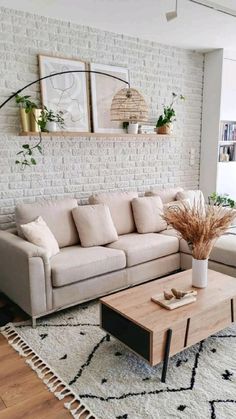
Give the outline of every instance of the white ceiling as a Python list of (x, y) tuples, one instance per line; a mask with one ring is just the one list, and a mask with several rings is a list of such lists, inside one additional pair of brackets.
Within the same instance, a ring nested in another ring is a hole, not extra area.
[[(216, 48), (223, 48), (236, 50), (236, 18), (199, 5), (187, 0), (179, 0), (179, 7), (178, 18), (168, 23), (165, 17), (166, 12), (174, 9), (175, 5), (175, 0), (19, 0), (0, 0), (0, 6), (31, 12), (37, 14), (70, 21), (110, 31), (138, 37), (176, 46), (204, 51)], [(233, 9), (236, 14), (236, 0), (216, 0), (215, 3), (222, 6)], [(202, 0), (203, 3), (208, 1)]]

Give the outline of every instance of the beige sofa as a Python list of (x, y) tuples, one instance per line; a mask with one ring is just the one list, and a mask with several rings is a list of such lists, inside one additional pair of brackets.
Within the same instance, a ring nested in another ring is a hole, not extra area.
[[(119, 236), (117, 241), (106, 246), (95, 246), (87, 248), (81, 246), (76, 228), (72, 216), (72, 209), (78, 205), (75, 199), (68, 199), (53, 201), (45, 201), (33, 204), (22, 204), (16, 208), (16, 221), (18, 228), (17, 232), (0, 231), (0, 291), (4, 293), (32, 317), (33, 325), (36, 325), (36, 319), (49, 313), (99, 297), (103, 295), (169, 274), (180, 269), (188, 269), (191, 265), (191, 257), (187, 244), (178, 238), (176, 234), (171, 228), (159, 233), (140, 234), (136, 232), (131, 205), (133, 198), (138, 197), (137, 193), (127, 192), (99, 194), (90, 198), (90, 203), (106, 203), (109, 207), (113, 221)], [(61, 252), (49, 259), (44, 249), (30, 243), (23, 238), (20, 225), (32, 221), (40, 214), (44, 219), (57, 240)], [(210, 268), (236, 276), (236, 238), (234, 234), (230, 234), (219, 239), (215, 246), (211, 256)], [(172, 190), (168, 196), (169, 201), (175, 201), (177, 190)]]

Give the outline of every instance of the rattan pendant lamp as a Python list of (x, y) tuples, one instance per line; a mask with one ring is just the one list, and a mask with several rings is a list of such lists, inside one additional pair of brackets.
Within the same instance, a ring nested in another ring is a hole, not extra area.
[(113, 98), (111, 106), (111, 121), (127, 122), (129, 123), (128, 132), (133, 133), (137, 133), (138, 127), (138, 123), (147, 121), (148, 117), (148, 108), (145, 100), (143, 96), (139, 93), (137, 89), (132, 88), (128, 87), (129, 88), (123, 88), (117, 92)]

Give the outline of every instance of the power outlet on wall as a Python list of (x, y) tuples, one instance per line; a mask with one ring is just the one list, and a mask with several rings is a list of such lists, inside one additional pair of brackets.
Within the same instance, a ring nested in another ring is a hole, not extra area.
[(189, 164), (190, 166), (194, 166), (195, 162), (195, 148), (191, 148), (189, 154)]

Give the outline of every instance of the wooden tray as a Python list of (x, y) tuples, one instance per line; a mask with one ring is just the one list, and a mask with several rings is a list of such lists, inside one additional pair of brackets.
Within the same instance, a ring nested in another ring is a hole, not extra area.
[(185, 305), (190, 304), (196, 301), (197, 300), (196, 295), (190, 294), (192, 295), (187, 295), (181, 299), (178, 299), (174, 298), (171, 300), (166, 300), (163, 293), (155, 295), (150, 299), (154, 302), (169, 310), (173, 310)]

